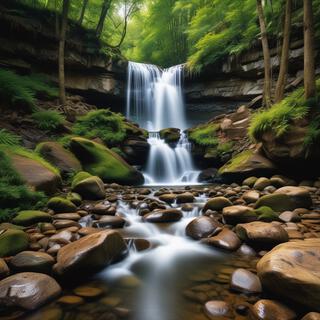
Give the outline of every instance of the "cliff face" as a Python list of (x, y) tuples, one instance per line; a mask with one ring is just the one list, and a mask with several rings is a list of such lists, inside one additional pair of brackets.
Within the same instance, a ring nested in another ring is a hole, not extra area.
[[(203, 108), (221, 110), (227, 106), (231, 107), (254, 100), (258, 105), (263, 91), (264, 61), (260, 43), (257, 43), (253, 48), (237, 57), (230, 56), (207, 67), (201, 74), (193, 76), (187, 76), (185, 83), (185, 92), (188, 109)], [(303, 81), (303, 37), (302, 30), (297, 30), (292, 36), (289, 64), (289, 73), (287, 90), (290, 90), (300, 85)], [(279, 66), (279, 54), (281, 43), (270, 41), (271, 53), (271, 58), (273, 74), (274, 86), (276, 82)], [(319, 68), (320, 62), (319, 44), (317, 44), (317, 51), (316, 60)], [(320, 68), (317, 72), (320, 73)]]
[[(12, 1), (3, 1), (0, 5), (0, 67), (6, 67), (13, 68), (23, 73), (46, 73), (52, 80), (57, 81), (58, 59), (58, 39), (55, 27), (56, 16), (51, 12), (31, 9), (18, 4)], [(111, 106), (120, 110), (124, 104), (126, 72), (127, 63), (116, 50), (104, 52), (99, 43), (91, 32), (80, 27), (70, 21), (67, 37), (65, 61), (66, 77), (66, 86), (69, 91), (85, 96), (93, 103), (104, 106)]]

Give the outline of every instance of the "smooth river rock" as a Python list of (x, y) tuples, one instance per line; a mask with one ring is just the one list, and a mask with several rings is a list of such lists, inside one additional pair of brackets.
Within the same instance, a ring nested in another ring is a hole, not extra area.
[(182, 218), (182, 214), (180, 210), (176, 209), (166, 209), (162, 210), (155, 210), (148, 214), (144, 215), (143, 220), (147, 222), (158, 223), (163, 223), (174, 222), (178, 221)]
[(61, 293), (61, 289), (56, 280), (49, 276), (41, 273), (23, 272), (8, 277), (1, 281), (0, 282), (0, 305), (8, 307), (14, 306), (15, 307), (21, 307), (25, 309), (32, 310), (36, 309), (50, 300), (56, 297)]
[(320, 311), (320, 239), (308, 239), (310, 240), (289, 242), (279, 245), (263, 257), (257, 264), (257, 272), (263, 286), (278, 295), (291, 300), (308, 307), (314, 311)]
[(296, 320), (297, 316), (295, 312), (290, 309), (286, 306), (279, 302), (273, 300), (263, 299), (255, 303), (251, 310), (252, 315), (252, 319), (263, 320)]
[(186, 235), (196, 240), (209, 237), (216, 233), (220, 229), (221, 225), (219, 222), (212, 218), (204, 216), (202, 216), (192, 220), (187, 226), (186, 229)]
[(230, 251), (234, 251), (238, 249), (241, 245), (241, 241), (237, 235), (232, 231), (227, 228), (223, 228), (221, 232), (220, 232), (215, 236), (211, 237), (207, 239), (203, 239), (202, 242), (208, 245)]
[(240, 224), (236, 226), (236, 232), (240, 239), (241, 239), (245, 242), (254, 247), (265, 248), (271, 248), (281, 243), (289, 241), (288, 233), (284, 228), (279, 225), (274, 225), (271, 223), (257, 221), (253, 222), (244, 224)]
[(241, 205), (233, 205), (235, 206), (231, 206), (224, 208), (222, 212), (225, 223), (228, 224), (235, 225), (239, 223), (244, 223), (253, 221), (257, 220), (257, 216), (252, 208), (250, 207), (245, 206)]
[(260, 293), (262, 290), (261, 284), (259, 279), (258, 276), (249, 271), (245, 269), (239, 268), (232, 273), (230, 285), (231, 289), (242, 292), (247, 293)]
[(118, 232), (111, 230), (106, 230), (88, 235), (76, 241), (65, 246), (59, 250), (57, 257), (57, 262), (54, 266), (55, 272), (60, 275), (78, 275), (78, 273), (90, 274), (91, 273), (121, 259), (127, 252), (127, 247), (125, 242)]

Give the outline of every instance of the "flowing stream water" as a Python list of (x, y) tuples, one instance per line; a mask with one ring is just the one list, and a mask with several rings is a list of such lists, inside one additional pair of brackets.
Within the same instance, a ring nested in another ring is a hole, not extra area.
[[(129, 62), (128, 69), (127, 104), (126, 114), (127, 118), (137, 123), (150, 132), (148, 141), (151, 146), (150, 153), (144, 173), (146, 185), (167, 185), (196, 184), (199, 173), (194, 167), (190, 151), (190, 145), (186, 136), (183, 132), (187, 127), (185, 112), (185, 105), (183, 99), (182, 86), (183, 64), (162, 70), (158, 66), (132, 62)], [(176, 128), (180, 129), (182, 133), (180, 139), (174, 148), (160, 138), (159, 130), (166, 128)]]

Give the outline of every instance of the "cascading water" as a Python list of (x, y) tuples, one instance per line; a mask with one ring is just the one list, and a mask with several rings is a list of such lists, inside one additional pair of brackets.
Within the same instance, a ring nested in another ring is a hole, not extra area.
[(160, 138), (159, 130), (167, 128), (178, 128), (182, 131), (187, 128), (182, 90), (182, 84), (183, 64), (162, 70), (157, 66), (139, 63), (129, 62), (128, 71), (127, 106), (127, 118), (131, 119), (150, 132), (148, 141), (151, 146), (149, 157), (144, 174), (145, 178), (146, 184), (159, 185), (196, 184), (199, 173), (194, 168), (190, 151), (190, 145), (185, 134), (182, 133), (180, 139), (175, 148), (170, 147), (165, 141)]

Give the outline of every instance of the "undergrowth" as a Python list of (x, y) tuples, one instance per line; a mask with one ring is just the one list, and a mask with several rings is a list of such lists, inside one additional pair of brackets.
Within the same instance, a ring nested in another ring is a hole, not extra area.
[[(273, 105), (271, 108), (262, 110), (258, 112), (252, 117), (249, 129), (249, 136), (253, 139), (259, 141), (264, 133), (272, 130), (278, 138), (279, 137), (286, 133), (293, 121), (307, 118), (311, 109), (316, 103), (316, 99), (305, 100), (304, 95), (304, 89), (301, 87), (294, 91), (279, 103)], [(320, 93), (320, 78), (317, 82), (317, 89)]]
[(5, 129), (0, 129), (0, 145), (7, 145), (11, 146), (16, 145), (20, 145), (21, 141), (21, 139), (19, 136), (12, 133)]
[(41, 111), (33, 112), (32, 117), (35, 121), (38, 128), (49, 132), (53, 132), (60, 128), (64, 124), (65, 120), (65, 117), (60, 113), (54, 110), (43, 110)]
[(109, 109), (98, 110), (92, 111), (85, 115), (86, 116), (79, 117), (77, 121), (72, 130), (73, 134), (84, 137), (89, 139), (100, 138), (105, 143), (109, 146), (113, 146), (122, 142), (126, 137), (126, 128), (124, 124), (124, 117), (120, 114), (111, 112)]
[(215, 124), (205, 124), (192, 129), (189, 133), (189, 140), (193, 142), (202, 146), (216, 146), (220, 143), (216, 135), (217, 129), (218, 131), (219, 126)]
[(30, 109), (34, 109), (36, 106), (36, 98), (46, 98), (50, 99), (58, 96), (58, 91), (56, 87), (51, 86), (46, 78), (40, 75), (36, 75), (22, 76), (8, 70), (0, 69), (0, 98), (7, 103), (12, 107), (20, 107)]

